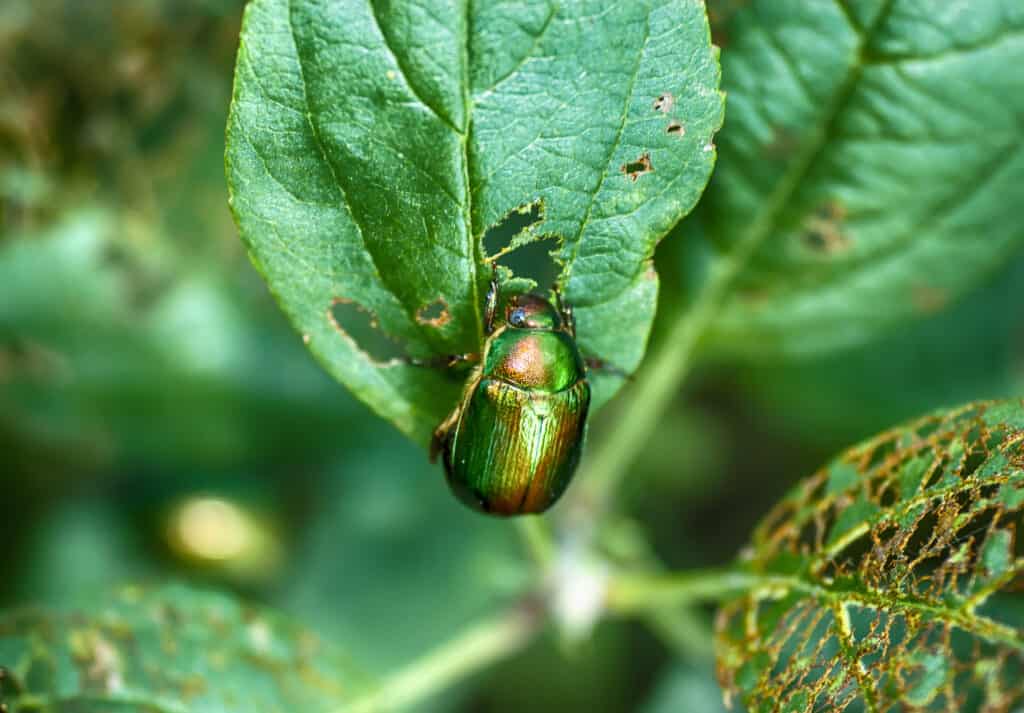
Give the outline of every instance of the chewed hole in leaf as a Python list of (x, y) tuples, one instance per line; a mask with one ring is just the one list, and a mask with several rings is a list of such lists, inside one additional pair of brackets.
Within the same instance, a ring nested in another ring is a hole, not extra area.
[[(1024, 472), (1016, 464), (1024, 453), (1023, 403), (978, 405), (927, 418), (855, 447), (801, 485), (759, 526), (747, 558), (753, 568), (791, 578), (792, 585), (750, 594), (724, 607), (717, 622), (721, 680), (754, 710), (772, 709), (776, 701), (803, 700), (796, 710), (906, 710), (1009, 711), (1024, 700), (1024, 608), (1010, 597), (1024, 579), (1024, 560), (1016, 541), (1024, 516), (1024, 499), (1002, 496), (1024, 484)], [(754, 659), (777, 662), (763, 677), (744, 677), (745, 667)], [(839, 657), (826, 651), (826, 639), (840, 643)]]
[(447, 324), (451, 319), (451, 315), (449, 311), (447, 302), (443, 297), (439, 297), (438, 299), (420, 308), (416, 314), (416, 319), (419, 324), (431, 326), (435, 328), (440, 328)]
[(667, 114), (672, 110), (675, 102), (674, 96), (670, 93), (666, 92), (658, 96), (653, 103), (653, 108), (657, 111)]
[(558, 249), (560, 242), (557, 238), (543, 238), (521, 246), (498, 261), (499, 264), (510, 269), (514, 275), (528, 278), (543, 290), (552, 287), (559, 276), (560, 268), (552, 253)]
[(380, 329), (378, 321), (374, 313), (351, 301), (343, 298), (335, 298), (327, 311), (327, 317), (337, 331), (350, 340), (373, 362), (382, 366), (394, 361), (403, 359), (407, 356), (401, 345)]
[(620, 170), (628, 178), (635, 183), (641, 176), (654, 171), (649, 152), (645, 152), (638, 159), (623, 164)]
[(553, 285), (562, 269), (552, 254), (559, 248), (561, 240), (555, 236), (541, 234), (536, 228), (544, 219), (544, 203), (538, 200), (530, 204), (526, 204), (511, 211), (484, 235), (484, 247), (488, 255), (488, 260), (507, 268), (517, 277), (526, 278), (534, 284), (547, 288)]
[(485, 250), (490, 260), (496, 260), (515, 249), (523, 240), (530, 239), (533, 227), (542, 222), (544, 218), (544, 204), (539, 200), (532, 203), (524, 204), (512, 210), (499, 222), (486, 231), (483, 241)]

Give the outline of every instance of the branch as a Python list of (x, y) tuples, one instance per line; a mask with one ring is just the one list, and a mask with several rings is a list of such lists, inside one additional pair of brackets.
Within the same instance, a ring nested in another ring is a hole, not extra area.
[(527, 605), (520, 605), (501, 616), (484, 621), (399, 671), (387, 677), (378, 689), (344, 707), (335, 713), (381, 713), (398, 709), (427, 698), (463, 679), (488, 667), (498, 661), (512, 655), (528, 644), (539, 630), (544, 618), (538, 610)]

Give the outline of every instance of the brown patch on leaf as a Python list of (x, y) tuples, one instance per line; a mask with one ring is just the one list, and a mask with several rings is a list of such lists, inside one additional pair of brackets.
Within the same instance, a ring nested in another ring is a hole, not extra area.
[(653, 103), (654, 110), (667, 114), (671, 111), (674, 106), (675, 100), (672, 94), (667, 92), (658, 96)]
[(928, 285), (920, 284), (912, 287), (912, 301), (916, 310), (923, 314), (932, 314), (940, 311), (948, 305), (950, 297), (946, 290)]
[(751, 307), (756, 308), (761, 308), (769, 302), (772, 296), (771, 292), (764, 288), (756, 287), (746, 287), (737, 290), (737, 298)]
[(784, 127), (772, 127), (772, 140), (762, 148), (762, 154), (766, 159), (776, 161), (782, 161), (790, 159), (800, 149), (800, 135)]
[(439, 329), (447, 324), (451, 321), (451, 315), (448, 308), (448, 304), (443, 297), (438, 297), (438, 299), (421, 307), (416, 314), (416, 319), (419, 324), (424, 325), (428, 325)]
[(623, 164), (620, 170), (628, 178), (635, 183), (641, 176), (654, 171), (651, 161), (649, 152), (645, 152), (636, 160)]
[(850, 246), (850, 240), (841, 227), (846, 215), (845, 207), (837, 201), (829, 201), (824, 204), (804, 221), (804, 231), (800, 236), (806, 246), (814, 252), (828, 256), (832, 256), (847, 251)]

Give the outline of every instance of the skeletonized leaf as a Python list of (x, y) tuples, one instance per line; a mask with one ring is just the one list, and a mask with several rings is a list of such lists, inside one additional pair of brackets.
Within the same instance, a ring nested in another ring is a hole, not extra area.
[(25, 610), (0, 616), (0, 661), (6, 669), (2, 686), (14, 713), (33, 711), (74, 711), (78, 713), (282, 713), (286, 711), (321, 712), (338, 710), (364, 686), (347, 662), (310, 632), (292, 626), (271, 613), (244, 606), (225, 596), (203, 593), (176, 585), (150, 591), (127, 589), (111, 601), (77, 610)]
[(717, 625), (719, 676), (727, 693), (739, 695), (752, 711), (976, 711), (1009, 711), (1024, 699), (1024, 557), (1018, 535), (1024, 511), (1024, 401), (983, 403), (925, 418), (849, 450), (802, 484), (762, 522), (745, 557), (751, 570), (765, 577), (766, 583), (720, 609)]
[(712, 327), (714, 345), (757, 357), (807, 353), (862, 341), (902, 321), (937, 311), (977, 284), (1024, 244), (1024, 228), (1017, 209), (1024, 197), (1024, 74), (1024, 5), (1016, 0), (974, 0), (962, 3), (921, 0), (824, 1), (762, 0), (740, 3), (721, 0), (717, 5), (716, 40), (723, 45), (723, 85), (729, 95), (729, 119), (718, 140), (721, 160), (700, 209), (716, 246), (728, 251), (752, 236), (761, 244)]
[[(678, 0), (471, 3), (466, 0), (426, 0), (404, 3), (375, 0), (254, 0), (246, 10), (228, 130), (227, 167), (234, 215), (253, 259), (288, 315), (329, 371), (402, 431), (423, 442), (454, 402), (461, 378), (406, 364), (398, 358), (477, 352), (482, 342), (482, 301), (490, 274), (482, 236), (519, 208), (533, 205), (542, 219), (512, 243), (549, 239), (561, 264), (560, 283), (576, 311), (582, 350), (631, 372), (642, 357), (655, 306), (658, 281), (649, 261), (658, 240), (696, 203), (715, 161), (710, 139), (723, 118), (716, 55), (712, 48), (703, 3)], [(618, 377), (602, 377), (594, 400), (605, 401), (619, 384)], [(362, 316), (365, 329), (358, 333), (352, 316)]]

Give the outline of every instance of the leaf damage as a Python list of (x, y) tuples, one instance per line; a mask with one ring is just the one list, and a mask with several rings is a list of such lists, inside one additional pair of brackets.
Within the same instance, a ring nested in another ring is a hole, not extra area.
[(420, 308), (416, 314), (416, 321), (422, 325), (427, 325), (439, 329), (447, 324), (451, 321), (451, 315), (449, 310), (447, 301), (441, 295), (435, 301), (427, 304)]
[(780, 585), (746, 594), (721, 608), (716, 623), (719, 677), (728, 696), (739, 696), (752, 711), (771, 710), (965, 710), (1010, 711), (1024, 699), (1024, 613), (1010, 596), (1024, 587), (1024, 553), (1017, 535), (1024, 511), (1024, 402), (980, 404), (923, 419), (851, 449), (803, 483), (762, 522), (744, 559), (758, 573), (779, 575)]
[[(326, 311), (326, 318), (336, 331), (378, 367), (386, 367), (406, 359), (406, 353), (402, 344), (393, 337), (381, 329), (377, 316), (373, 311), (347, 298), (335, 297)], [(429, 309), (432, 305), (426, 305), (424, 309)]]
[[(340, 653), (321, 644), (310, 632), (285, 622), (271, 612), (250, 608), (226, 596), (196, 591), (178, 585), (149, 590), (129, 587), (99, 602), (89, 602), (80, 608), (23, 610), (0, 617), (0, 646), (12, 667), (0, 676), (0, 695), (8, 695), (14, 710), (188, 710), (197, 713), (243, 710), (253, 713), (294, 710), (322, 713), (339, 709), (365, 687)], [(254, 626), (261, 632), (253, 637)]]
[(654, 171), (651, 161), (650, 152), (644, 152), (640, 157), (633, 161), (628, 162), (622, 165), (620, 171), (630, 180), (635, 183), (640, 177)]
[(670, 93), (666, 92), (661, 94), (654, 100), (653, 105), (654, 110), (666, 114), (670, 113), (675, 103), (675, 97)]

